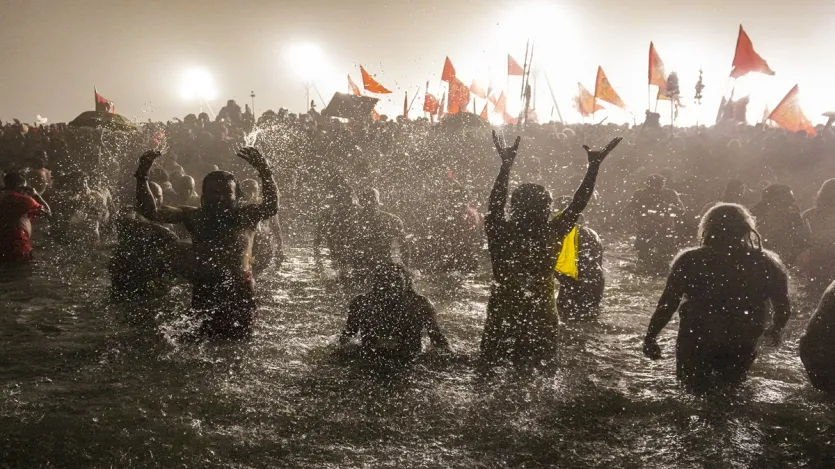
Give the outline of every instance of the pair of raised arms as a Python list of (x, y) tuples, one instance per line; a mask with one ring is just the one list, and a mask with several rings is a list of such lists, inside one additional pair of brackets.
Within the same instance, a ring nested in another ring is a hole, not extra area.
[[(257, 149), (250, 147), (243, 147), (236, 155), (245, 161), (259, 171), (269, 169), (269, 165), (266, 159)], [(147, 175), (156, 159), (161, 156), (161, 152), (156, 150), (151, 150), (146, 152), (140, 157), (139, 168), (137, 171), (137, 176), (143, 175), (141, 176)]]
[[(512, 164), (516, 157), (519, 145), (521, 141), (521, 137), (517, 137), (513, 145), (508, 145), (503, 136), (499, 136), (494, 129), (493, 134), (493, 140), (494, 144), (503, 164)], [(612, 150), (622, 141), (622, 137), (614, 137), (603, 150), (592, 150), (586, 145), (583, 146), (587, 153), (589, 164), (599, 165)]]

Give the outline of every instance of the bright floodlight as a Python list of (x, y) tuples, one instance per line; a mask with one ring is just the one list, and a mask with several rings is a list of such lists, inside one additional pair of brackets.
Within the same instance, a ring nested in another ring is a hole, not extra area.
[(294, 45), (287, 48), (285, 55), (288, 63), (292, 70), (304, 80), (309, 81), (323, 76), (327, 67), (327, 61), (322, 51), (317, 45), (308, 43)]
[(207, 101), (215, 98), (217, 94), (213, 78), (206, 69), (196, 68), (185, 71), (182, 77), (182, 85), (181, 92), (184, 99), (193, 100)]

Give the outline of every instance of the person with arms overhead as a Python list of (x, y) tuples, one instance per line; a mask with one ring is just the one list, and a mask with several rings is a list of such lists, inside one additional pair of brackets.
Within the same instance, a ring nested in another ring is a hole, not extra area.
[(253, 241), (259, 222), (275, 216), (278, 211), (278, 192), (268, 161), (255, 148), (244, 148), (237, 155), (255, 168), (262, 180), (263, 190), (261, 203), (245, 205), (238, 204), (241, 189), (233, 174), (223, 171), (210, 172), (202, 182), (201, 207), (183, 207), (157, 206), (148, 183), (148, 174), (159, 152), (149, 151), (142, 155), (137, 172), (137, 200), (140, 213), (149, 220), (164, 223), (183, 223), (191, 235), (194, 254), (192, 308), (202, 323), (198, 332), (202, 335), (241, 338), (250, 335), (256, 309), (252, 261)]
[(552, 358), (556, 349), (558, 319), (555, 304), (555, 286), (554, 271), (561, 242), (576, 224), (579, 216), (590, 200), (601, 163), (622, 139), (617, 136), (601, 151), (593, 151), (586, 146), (588, 168), (585, 176), (568, 207), (556, 217), (551, 218), (552, 196), (543, 186), (529, 183), (521, 184), (512, 194), (510, 205), (510, 217), (506, 218), (505, 213), (510, 173), (516, 158), (521, 137), (517, 137), (515, 144), (507, 147), (493, 131), (493, 140), (502, 163), (490, 196), (485, 225), (492, 268), (493, 282), (487, 307), (487, 316), (481, 343), (482, 360), (488, 365), (505, 358), (516, 360), (539, 360)]

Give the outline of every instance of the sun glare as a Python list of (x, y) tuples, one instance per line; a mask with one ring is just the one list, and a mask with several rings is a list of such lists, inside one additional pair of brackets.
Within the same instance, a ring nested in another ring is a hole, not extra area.
[(207, 101), (213, 99), (217, 96), (217, 90), (212, 76), (205, 68), (193, 68), (185, 71), (182, 76), (181, 81), (181, 94), (184, 100), (194, 100)]
[(285, 57), (288, 64), (294, 72), (301, 78), (306, 81), (311, 81), (322, 77), (328, 73), (329, 65), (327, 60), (321, 48), (315, 44), (311, 43), (300, 43), (289, 46), (285, 51)]

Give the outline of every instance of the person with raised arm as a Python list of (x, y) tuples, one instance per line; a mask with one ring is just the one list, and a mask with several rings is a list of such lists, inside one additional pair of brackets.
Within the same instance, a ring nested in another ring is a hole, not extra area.
[(262, 180), (263, 194), (260, 203), (243, 205), (239, 203), (241, 189), (234, 175), (224, 171), (212, 171), (202, 181), (201, 207), (185, 207), (157, 206), (148, 183), (149, 171), (160, 152), (150, 151), (142, 155), (136, 175), (137, 181), (136, 197), (140, 213), (149, 220), (164, 223), (182, 223), (191, 235), (194, 254), (192, 309), (202, 322), (198, 334), (205, 336), (247, 337), (250, 333), (256, 310), (252, 262), (253, 240), (259, 222), (275, 216), (278, 211), (278, 191), (268, 162), (260, 152), (253, 148), (243, 148), (237, 155), (255, 168)]
[(553, 358), (556, 347), (558, 320), (555, 304), (555, 290), (554, 269), (561, 242), (573, 227), (592, 196), (600, 166), (605, 158), (621, 141), (620, 137), (614, 138), (602, 151), (593, 151), (587, 145), (588, 168), (585, 176), (568, 207), (556, 217), (551, 218), (552, 195), (541, 185), (528, 183), (522, 184), (511, 195), (509, 219), (505, 215), (510, 173), (516, 158), (521, 138), (517, 138), (512, 146), (506, 145), (493, 131), (493, 140), (501, 161), (501, 167), (490, 196), (485, 225), (492, 268), (493, 279), (481, 345), (482, 360), (489, 365), (506, 358), (514, 360), (537, 360)]

